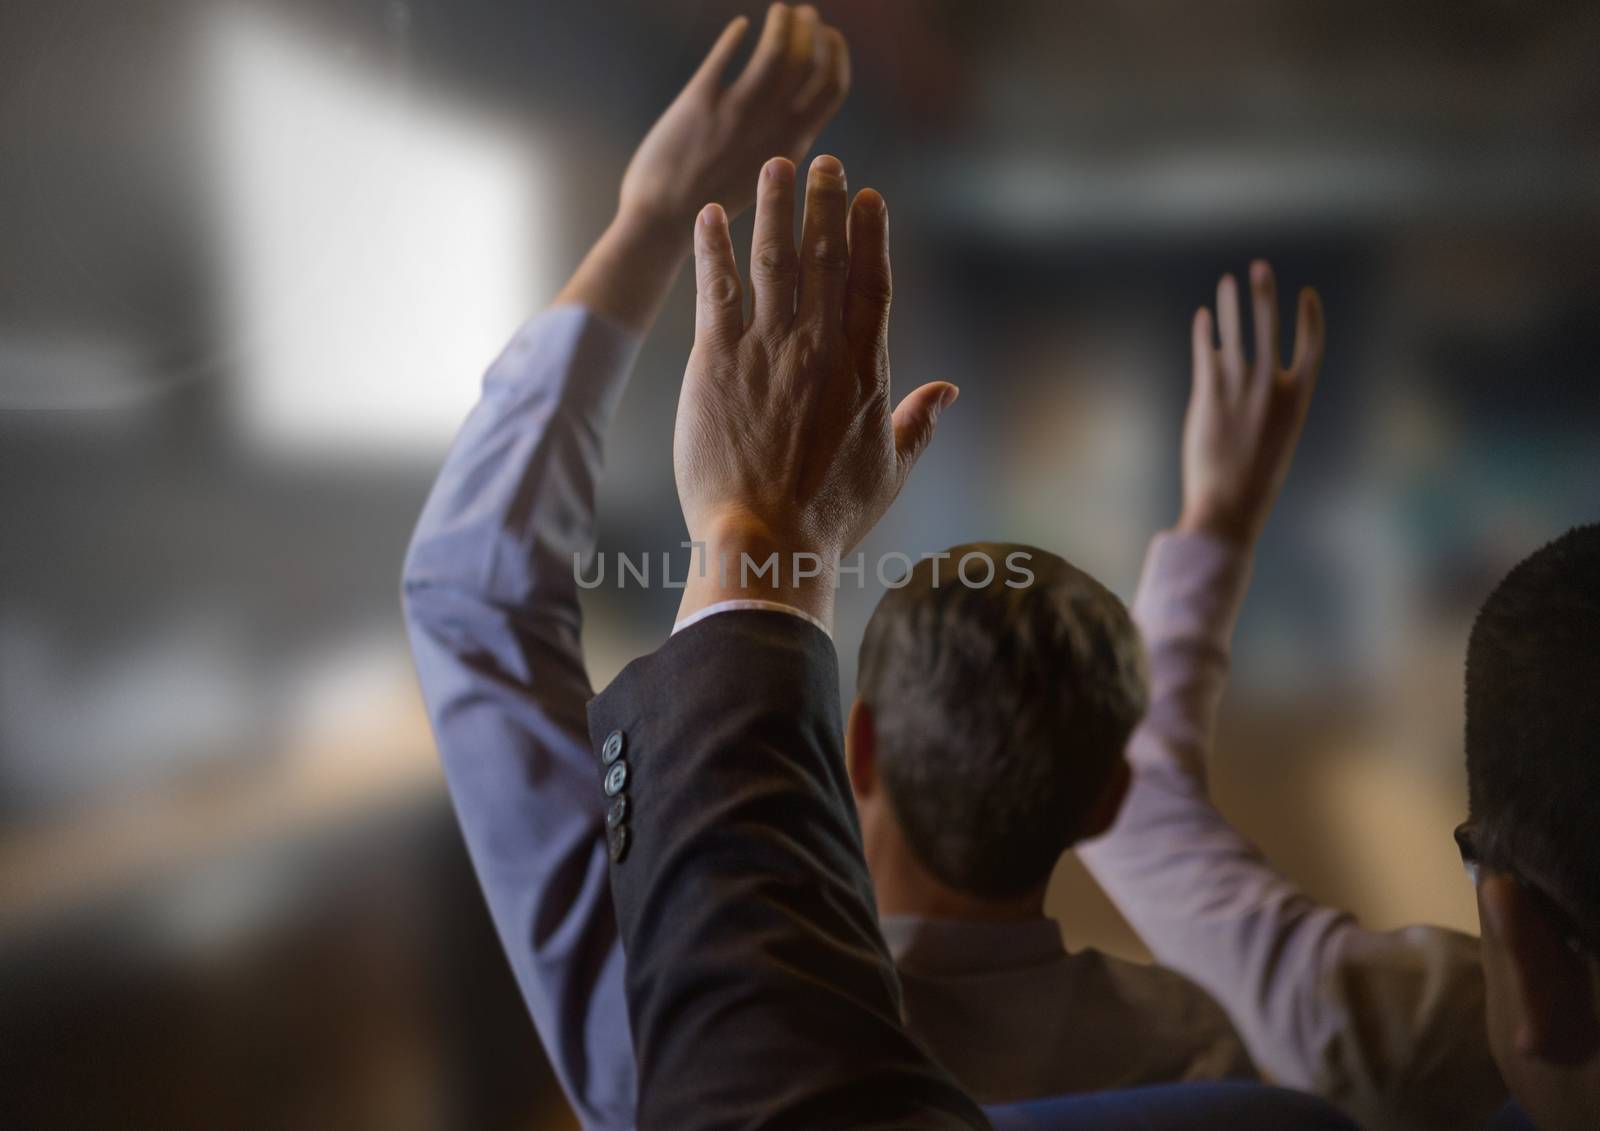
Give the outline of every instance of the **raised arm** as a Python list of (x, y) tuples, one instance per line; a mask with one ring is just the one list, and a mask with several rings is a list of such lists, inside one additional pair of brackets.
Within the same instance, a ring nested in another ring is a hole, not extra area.
[(1183, 437), (1184, 506), (1178, 526), (1153, 540), (1132, 611), (1150, 652), (1151, 712), (1130, 743), (1135, 782), (1112, 833), (1082, 849), (1084, 862), (1158, 958), (1202, 984), (1227, 1008), (1259, 1065), (1276, 1081), (1325, 1094), (1370, 1126), (1384, 1128), (1478, 1127), (1505, 1097), (1483, 1039), (1483, 989), (1474, 939), (1441, 928), (1417, 927), (1388, 933), (1365, 930), (1346, 912), (1314, 902), (1272, 866), (1215, 808), (1206, 789), (1206, 763), (1227, 671), (1231, 633), (1249, 581), (1252, 551), (1292, 459), (1321, 359), (1323, 330), (1320, 302), (1310, 289), (1300, 294), (1294, 361), (1280, 367), (1274, 278), (1269, 266), (1257, 262), (1249, 277), (1255, 328), (1254, 361), (1245, 359), (1237, 286), (1230, 275), (1218, 287), (1219, 350), (1208, 309), (1195, 315), (1193, 389)]
[[(628, 1007), (639, 1056), (641, 1126), (681, 1129), (750, 1127), (839, 1128), (987, 1126), (979, 1110), (904, 1031), (898, 981), (881, 937), (844, 770), (834, 651), (824, 629), (832, 612), (832, 561), (860, 541), (895, 496), (932, 434), (937, 410), (955, 391), (941, 383), (922, 386), (891, 413), (886, 335), (889, 302), (887, 220), (883, 199), (869, 189), (848, 205), (843, 167), (821, 156), (810, 167), (801, 252), (793, 247), (794, 167), (771, 161), (761, 176), (753, 253), (754, 319), (744, 325), (741, 286), (723, 209), (709, 205), (696, 228), (697, 330), (679, 408), (673, 460), (686, 524), (712, 562), (729, 555), (729, 584), (712, 568), (705, 584), (685, 589), (684, 616), (709, 611), (728, 598), (769, 600), (801, 612), (729, 610), (704, 617), (628, 668), (590, 707), (591, 732), (618, 815), (611, 856), (618, 921), (627, 954)], [(777, 585), (740, 579), (742, 553), (762, 562), (776, 553)]]
[(420, 518), (403, 570), (404, 608), (417, 668), (458, 817), (500, 937), (555, 1070), (583, 1123), (592, 1129), (634, 1126), (635, 1071), (622, 988), (622, 963), (607, 873), (603, 799), (594, 790), (594, 759), (588, 748), (585, 706), (592, 693), (582, 656), (575, 560), (593, 549), (595, 496), (604, 436), (643, 335), (647, 332), (688, 252), (695, 213), (705, 200), (722, 199), (731, 210), (748, 205), (756, 171), (768, 155), (803, 151), (841, 101), (849, 75), (845, 41), (810, 10), (774, 5), (750, 63), (730, 87), (721, 78), (746, 28), (742, 17), (729, 25), (689, 84), (648, 135), (628, 167), (615, 218), (552, 305), (522, 328), (486, 375), (481, 399), (461, 429)]

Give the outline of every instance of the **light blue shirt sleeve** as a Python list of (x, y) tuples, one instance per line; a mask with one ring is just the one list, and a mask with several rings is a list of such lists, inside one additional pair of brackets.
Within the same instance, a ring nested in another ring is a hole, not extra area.
[(591, 1129), (632, 1128), (635, 1114), (635, 1063), (623, 993), (623, 959), (608, 881), (603, 794), (588, 737), (586, 704), (593, 694), (583, 660), (574, 555), (592, 554), (603, 437), (639, 348), (637, 337), (578, 306), (552, 307), (523, 326), (485, 376), (481, 399), (464, 422), (425, 505), (405, 560), (402, 600), (416, 667), (458, 819), (496, 927), (555, 1072), (584, 1125)]

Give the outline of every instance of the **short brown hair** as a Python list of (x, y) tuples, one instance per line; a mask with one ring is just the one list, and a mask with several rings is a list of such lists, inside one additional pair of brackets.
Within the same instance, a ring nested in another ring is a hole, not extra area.
[[(1146, 711), (1148, 696), (1142, 646), (1125, 606), (1113, 593), (1057, 555), (1016, 543), (971, 543), (919, 561), (902, 586), (886, 592), (867, 626), (860, 653), (858, 695), (873, 711), (879, 771), (913, 854), (938, 880), (958, 890), (990, 899), (1014, 898), (1045, 883), (1062, 852), (1078, 839), (1090, 812), (1111, 782), (1133, 729)], [(986, 556), (992, 569), (973, 559)]]

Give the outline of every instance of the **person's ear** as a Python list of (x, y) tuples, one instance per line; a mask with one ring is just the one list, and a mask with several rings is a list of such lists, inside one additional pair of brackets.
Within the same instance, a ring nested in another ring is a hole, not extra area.
[(858, 802), (871, 797), (877, 791), (876, 748), (876, 732), (871, 708), (858, 698), (853, 701), (845, 728), (845, 755), (846, 767), (853, 793)]
[(1600, 1047), (1600, 1025), (1587, 958), (1570, 950), (1543, 900), (1507, 875), (1490, 872), (1481, 877), (1477, 891), (1484, 933), (1491, 934), (1503, 953), (1515, 1026), (1511, 1035), (1516, 1054), (1555, 1065), (1570, 1066), (1588, 1061)]
[(1110, 830), (1118, 816), (1131, 786), (1131, 767), (1125, 758), (1119, 758), (1112, 779), (1108, 782), (1099, 799), (1087, 817), (1078, 839), (1087, 840), (1099, 837)]

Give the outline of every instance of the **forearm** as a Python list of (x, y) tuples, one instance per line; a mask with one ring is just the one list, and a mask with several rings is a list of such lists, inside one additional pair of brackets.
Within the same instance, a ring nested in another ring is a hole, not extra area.
[(1216, 809), (1206, 791), (1206, 767), (1218, 705), (1225, 686), (1232, 629), (1250, 577), (1249, 555), (1226, 538), (1171, 532), (1154, 540), (1133, 609), (1149, 653), (1152, 692), (1149, 712), (1129, 743), (1134, 782), (1118, 822), (1107, 836), (1082, 848), (1083, 860), (1159, 960), (1198, 980), (1230, 1010), (1261, 1066), (1284, 1081), (1310, 1087), (1316, 1044), (1328, 1035), (1304, 1009), (1331, 940), (1348, 922), (1348, 917), (1308, 901)]
[(648, 334), (690, 250), (693, 216), (683, 219), (651, 213), (636, 207), (622, 206), (555, 299), (553, 305), (579, 305), (605, 317), (641, 338)]
[(618, 794), (628, 798), (611, 869), (618, 924), (627, 953), (628, 1005), (640, 1057), (640, 1126), (986, 1127), (975, 1106), (903, 1031), (897, 977), (879, 932), (843, 763), (834, 651), (826, 637), (796, 617), (735, 611), (708, 618), (632, 664), (590, 706), (590, 735), (598, 748), (616, 731)]
[(1249, 585), (1253, 566), (1251, 546), (1205, 529), (1189, 529), (1182, 524), (1153, 538), (1130, 613), (1144, 640), (1149, 668), (1151, 706), (1130, 740), (1129, 755), (1136, 765), (1170, 765), (1204, 783), (1217, 715), (1228, 677), (1233, 630)]

